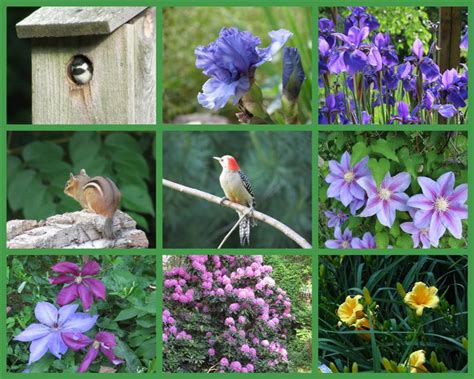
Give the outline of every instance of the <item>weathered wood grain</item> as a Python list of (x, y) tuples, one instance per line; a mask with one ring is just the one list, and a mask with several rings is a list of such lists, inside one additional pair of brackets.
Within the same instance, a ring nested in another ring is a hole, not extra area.
[(460, 61), (460, 51), (461, 29), (461, 7), (441, 7), (439, 12), (440, 12), (439, 43), (440, 52), (438, 56), (440, 69), (443, 73), (446, 69), (457, 68)]
[[(35, 124), (154, 124), (156, 119), (155, 110), (156, 106), (155, 84), (156, 80), (155, 29), (155, 14), (153, 9), (141, 14), (131, 22), (124, 24), (108, 36), (93, 36), (32, 39), (32, 117)], [(88, 84), (81, 86), (74, 83), (68, 76), (68, 65), (74, 55), (86, 55), (92, 63), (94, 71), (92, 79)], [(148, 30), (151, 26), (153, 31)]]
[(147, 8), (145, 7), (42, 7), (20, 22), (16, 26), (17, 34), (19, 38), (65, 37), (75, 36), (94, 35), (109, 34), (125, 23), (139, 14)]

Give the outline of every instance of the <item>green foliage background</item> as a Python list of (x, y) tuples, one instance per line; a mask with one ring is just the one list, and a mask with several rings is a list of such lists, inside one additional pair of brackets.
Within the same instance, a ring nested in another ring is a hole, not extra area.
[[(467, 352), (460, 339), (467, 336), (467, 256), (401, 256), (393, 255), (358, 256), (325, 256), (320, 258), (319, 297), (319, 355), (321, 363), (328, 365), (333, 362), (341, 373), (345, 366), (350, 368), (355, 361), (361, 371), (380, 371), (381, 359), (386, 358), (403, 364), (411, 352), (421, 349), (425, 350), (428, 361), (432, 351), (436, 352), (439, 361), (444, 363), (449, 370), (467, 372)], [(348, 295), (363, 294), (362, 287), (367, 287), (374, 302), (379, 306), (376, 310), (376, 322), (377, 328), (373, 344), (355, 335), (354, 329), (337, 326), (339, 319), (336, 312), (339, 305), (343, 303)], [(406, 292), (410, 291), (418, 280), (439, 288), (440, 306), (434, 309), (425, 309), (421, 318), (406, 306), (396, 288), (397, 281), (401, 283)], [(432, 373), (436, 369), (427, 362), (426, 367)]]
[[(139, 373), (152, 372), (156, 370), (156, 314), (157, 308), (156, 285), (156, 258), (152, 256), (97, 256), (88, 258), (98, 261), (102, 269), (96, 277), (104, 282), (107, 290), (107, 301), (95, 302), (89, 313), (99, 315), (96, 327), (85, 334), (92, 338), (99, 330), (111, 331), (118, 339), (118, 344), (115, 350), (116, 355), (126, 361), (122, 366), (116, 366), (118, 372)], [(17, 335), (29, 325), (37, 322), (34, 315), (34, 309), (37, 302), (46, 301), (55, 304), (56, 297), (62, 286), (48, 284), (48, 276), (53, 274), (49, 268), (58, 262), (69, 261), (82, 265), (81, 258), (62, 256), (45, 256), (9, 256), (7, 260), (7, 306), (6, 331), (8, 344), (7, 349), (7, 366), (9, 372), (22, 372), (26, 367), (29, 354), (29, 343), (12, 341), (12, 338)], [(85, 353), (69, 351), (59, 360), (48, 352), (42, 359), (30, 366), (31, 373), (58, 372), (76, 372)], [(98, 372), (100, 366), (111, 366), (107, 359), (102, 356), (90, 367), (89, 372)], [(83, 312), (81, 304), (77, 312)]]
[[(233, 155), (237, 160), (242, 170), (250, 178), (257, 201), (257, 210), (264, 212), (292, 228), (299, 234), (311, 242), (311, 134), (306, 132), (164, 132), (163, 137), (163, 178), (220, 196), (224, 195), (219, 183), (221, 167), (213, 156)], [(209, 248), (217, 246), (237, 220), (237, 215), (234, 211), (164, 187), (163, 196), (163, 229), (164, 247), (171, 248), (191, 247), (195, 248), (204, 247)], [(294, 243), (280, 232), (262, 222), (252, 229), (250, 247), (272, 248), (277, 247), (296, 247)], [(226, 243), (224, 247), (240, 247), (237, 231)]]
[[(416, 179), (420, 176), (426, 176), (435, 180), (445, 172), (452, 171), (455, 175), (455, 186), (467, 182), (467, 134), (463, 132), (410, 132), (325, 132), (319, 134), (319, 198), (320, 202), (319, 211), (319, 245), (324, 246), (325, 241), (333, 239), (333, 230), (327, 227), (327, 219), (323, 212), (334, 208), (342, 209), (343, 205), (337, 200), (327, 198), (327, 190), (329, 186), (324, 179), (329, 172), (328, 163), (330, 159), (340, 162), (343, 152), (348, 151), (351, 155), (351, 164), (358, 163), (364, 156), (369, 156), (369, 167), (375, 180), (379, 184), (388, 170), (392, 176), (403, 171), (411, 174), (411, 184), (406, 192), (409, 196), (422, 192)], [(361, 238), (364, 233), (368, 231), (375, 235), (377, 248), (386, 248), (389, 244), (396, 248), (413, 248), (411, 236), (403, 232), (399, 227), (400, 223), (412, 220), (407, 212), (397, 212), (397, 217), (392, 228), (387, 228), (381, 225), (377, 220), (374, 228), (373, 223), (377, 216), (366, 218), (351, 216), (347, 208), (343, 211), (351, 217), (343, 224), (342, 231), (346, 226), (353, 231), (353, 236)], [(463, 239), (457, 240), (447, 232), (440, 240), (440, 248), (467, 247), (467, 220), (463, 220)], [(357, 211), (358, 215), (364, 208)]]
[[(312, 24), (310, 8), (279, 7), (170, 7), (163, 10), (163, 121), (171, 124), (176, 116), (197, 112), (211, 112), (197, 103), (197, 96), (207, 78), (195, 65), (194, 49), (200, 45), (206, 45), (216, 40), (222, 27), (236, 27), (242, 30), (248, 30), (261, 39), (261, 47), (268, 46), (271, 40), (267, 35), (269, 31), (284, 28), (294, 33), (285, 46), (298, 47), (307, 79), (304, 84), (299, 99), (300, 119), (303, 123), (310, 119), (311, 111), (311, 30)], [(268, 62), (258, 68), (255, 78), (262, 89), (267, 106), (279, 96), (282, 72), (281, 52), (274, 57), (273, 62)], [(235, 115), (237, 108), (229, 105), (219, 112), (233, 123), (237, 122)]]
[(155, 163), (155, 135), (150, 133), (93, 132), (8, 132), (7, 159), (8, 176), (7, 181), (8, 210), (7, 219), (43, 219), (58, 213), (78, 211), (82, 208), (75, 200), (64, 194), (64, 186), (71, 172), (78, 174), (83, 167), (91, 177), (100, 175), (107, 176), (116, 182), (122, 194), (121, 208), (137, 221), (139, 228), (145, 230), (151, 247), (155, 245), (155, 190), (156, 186)]

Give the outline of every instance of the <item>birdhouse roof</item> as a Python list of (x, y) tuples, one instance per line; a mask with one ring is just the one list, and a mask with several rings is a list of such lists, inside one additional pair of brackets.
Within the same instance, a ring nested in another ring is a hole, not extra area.
[(16, 25), (17, 34), (19, 38), (67, 37), (72, 36), (95, 35), (104, 35), (109, 34), (139, 14), (147, 8), (145, 7), (41, 7)]

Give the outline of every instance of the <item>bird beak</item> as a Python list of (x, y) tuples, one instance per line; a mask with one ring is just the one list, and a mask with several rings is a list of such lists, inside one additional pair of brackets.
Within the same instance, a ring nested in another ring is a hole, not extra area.
[(220, 162), (221, 161), (221, 157), (213, 157), (213, 159), (218, 160)]

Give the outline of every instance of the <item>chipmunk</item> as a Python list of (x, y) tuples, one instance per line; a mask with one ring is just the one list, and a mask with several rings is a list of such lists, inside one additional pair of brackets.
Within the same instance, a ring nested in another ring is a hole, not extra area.
[(104, 225), (103, 236), (108, 239), (114, 239), (113, 226), (113, 217), (119, 206), (121, 195), (120, 191), (112, 180), (104, 176), (89, 177), (83, 168), (77, 176), (70, 173), (69, 179), (66, 183), (64, 190), (65, 194), (73, 198), (80, 203), (83, 209), (107, 217)]

